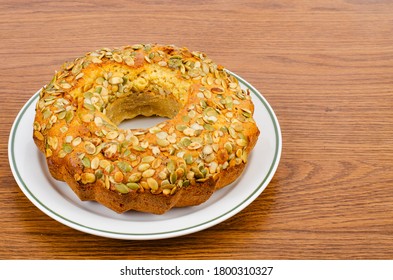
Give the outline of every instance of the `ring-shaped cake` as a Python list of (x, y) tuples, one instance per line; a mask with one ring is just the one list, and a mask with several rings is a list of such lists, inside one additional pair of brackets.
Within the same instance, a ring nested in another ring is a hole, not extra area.
[[(240, 176), (247, 162), (248, 157), (258, 138), (259, 131), (253, 118), (254, 107), (248, 92), (242, 90), (236, 78), (231, 75), (201, 52), (194, 52), (171, 45), (138, 44), (114, 49), (103, 48), (89, 53), (63, 65), (50, 82), (41, 90), (35, 116), (33, 138), (38, 148), (45, 154), (49, 171), (54, 178), (66, 182), (81, 200), (94, 200), (119, 213), (132, 210), (157, 214), (162, 214), (172, 208), (202, 204), (217, 190), (231, 183)], [(133, 118), (140, 115), (145, 116), (159, 115), (169, 119), (147, 129), (122, 129), (117, 126), (124, 120)]]

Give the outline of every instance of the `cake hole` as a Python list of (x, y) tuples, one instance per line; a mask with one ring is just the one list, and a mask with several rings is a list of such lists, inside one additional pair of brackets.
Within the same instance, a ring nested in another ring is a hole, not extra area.
[(178, 114), (181, 104), (172, 96), (165, 97), (152, 92), (146, 92), (142, 93), (135, 93), (126, 97), (117, 99), (106, 107), (106, 116), (116, 125), (121, 128), (149, 128), (169, 119), (173, 118)]
[(140, 115), (132, 119), (127, 119), (121, 122), (118, 126), (119, 128), (124, 129), (146, 129), (155, 126), (164, 121), (169, 120), (169, 118), (162, 117), (158, 116), (152, 116), (148, 117)]

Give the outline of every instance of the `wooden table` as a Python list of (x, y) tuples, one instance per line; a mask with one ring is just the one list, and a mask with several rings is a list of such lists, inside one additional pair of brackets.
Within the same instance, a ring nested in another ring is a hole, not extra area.
[[(360, 0), (306, 1), (205, 1), (202, 6), (193, 1), (132, 1), (69, 1), (0, 1), (0, 214), (0, 259), (280, 259), (393, 259), (393, 2)], [(102, 238), (74, 230), (50, 218), (33, 205), (20, 190), (11, 173), (7, 156), (9, 132), (16, 115), (28, 99), (47, 82), (63, 62), (103, 46), (114, 47), (141, 42), (153, 42), (178, 45), (205, 52), (214, 60), (240, 75), (260, 90), (274, 109), (280, 122), (283, 139), (282, 159), (274, 178), (262, 194), (242, 212), (220, 224), (206, 230), (178, 238), (149, 241), (128, 241)]]

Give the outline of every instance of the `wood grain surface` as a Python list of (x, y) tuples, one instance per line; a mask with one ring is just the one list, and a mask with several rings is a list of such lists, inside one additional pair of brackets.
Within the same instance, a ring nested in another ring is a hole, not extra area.
[[(263, 0), (197, 1), (32, 1), (0, 1), (0, 259), (393, 259), (393, 2), (388, 0), (278, 1)], [(260, 91), (275, 110), (282, 129), (283, 147), (281, 162), (273, 179), (264, 192), (242, 212), (220, 224), (200, 232), (172, 239), (148, 241), (128, 241), (103, 238), (76, 231), (52, 219), (35, 207), (23, 194), (13, 178), (8, 161), (8, 139), (12, 123), (25, 102), (48, 81), (63, 62), (100, 47), (117, 47), (142, 42), (153, 42), (178, 45), (205, 52), (214, 60), (243, 77)]]

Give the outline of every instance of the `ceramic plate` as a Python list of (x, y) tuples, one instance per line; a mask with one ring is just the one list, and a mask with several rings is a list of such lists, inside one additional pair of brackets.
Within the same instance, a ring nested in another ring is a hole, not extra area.
[[(241, 177), (231, 185), (214, 193), (208, 201), (201, 205), (192, 207), (173, 209), (163, 215), (155, 215), (130, 211), (123, 214), (118, 214), (95, 202), (82, 202), (64, 182), (54, 180), (49, 173), (44, 156), (39, 151), (32, 140), (32, 126), (35, 114), (35, 106), (39, 96), (39, 91), (26, 103), (17, 116), (11, 130), (9, 141), (9, 159), (11, 168), (16, 181), (23, 192), (32, 203), (46, 214), (61, 223), (77, 230), (99, 236), (121, 239), (140, 240), (169, 238), (193, 233), (210, 227), (222, 222), (241, 211), (258, 197), (272, 179), (280, 160), (282, 143), (279, 123), (271, 107), (262, 95), (251, 85), (236, 74), (229, 72), (238, 79), (243, 89), (249, 89), (255, 106), (254, 119), (262, 132), (255, 147), (251, 154), (247, 165)], [(142, 124), (145, 128), (157, 123), (157, 119), (151, 118), (142, 118), (136, 122), (145, 122)]]

